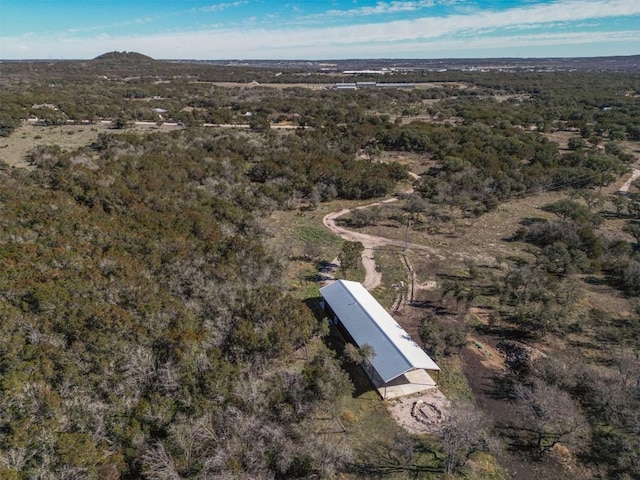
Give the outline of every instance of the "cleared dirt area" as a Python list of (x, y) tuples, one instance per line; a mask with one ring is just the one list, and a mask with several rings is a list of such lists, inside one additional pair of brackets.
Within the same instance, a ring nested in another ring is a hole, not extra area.
[(175, 125), (165, 125), (160, 127), (150, 122), (134, 126), (124, 130), (114, 130), (107, 124), (101, 123), (86, 125), (39, 126), (24, 123), (9, 136), (0, 138), (0, 160), (11, 166), (22, 168), (31, 168), (27, 156), (32, 149), (39, 146), (57, 145), (64, 151), (71, 151), (90, 144), (95, 141), (101, 132), (116, 134), (130, 131), (147, 132), (161, 131), (166, 132), (181, 128)]
[(539, 209), (543, 206), (565, 196), (564, 194), (549, 192), (517, 200), (501, 205), (497, 209), (478, 218), (465, 218), (442, 224), (439, 233), (432, 233), (425, 227), (429, 219), (422, 219), (420, 223), (414, 221), (409, 229), (400, 223), (386, 220), (375, 225), (356, 229), (357, 234), (385, 238), (389, 243), (404, 247), (406, 242), (408, 249), (430, 254), (434, 261), (448, 262), (453, 261), (457, 262), (472, 261), (481, 265), (495, 265), (497, 256), (507, 257), (523, 255), (521, 243), (507, 241), (517, 229), (520, 224), (515, 219), (538, 217), (551, 218), (551, 215)]
[[(205, 82), (207, 83), (216, 86), (226, 88), (258, 88), (258, 87), (279, 89), (298, 88), (302, 88), (314, 90), (319, 90), (332, 88), (334, 84), (332, 83), (266, 83), (252, 82), (246, 83), (234, 82)], [(200, 83), (206, 83), (204, 82), (197, 82)]]
[(89, 144), (97, 138), (99, 131), (103, 130), (103, 126), (66, 126), (42, 127), (30, 125), (25, 122), (8, 137), (0, 138), (0, 160), (14, 167), (29, 168), (30, 166), (27, 157), (29, 151), (38, 146), (58, 145), (63, 150), (71, 150)]
[(568, 143), (569, 139), (574, 138), (580, 137), (580, 131), (571, 132), (573, 131), (557, 131), (555, 132), (542, 134), (551, 141), (558, 143), (559, 148), (563, 150), (568, 150)]
[(416, 434), (436, 434), (440, 433), (447, 419), (450, 406), (450, 402), (442, 392), (436, 388), (432, 389), (420, 394), (398, 398), (387, 402), (387, 406), (391, 414), (398, 424), (410, 432)]

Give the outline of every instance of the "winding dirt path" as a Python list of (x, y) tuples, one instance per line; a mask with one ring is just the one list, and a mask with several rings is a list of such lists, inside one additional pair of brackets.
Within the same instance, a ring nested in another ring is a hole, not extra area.
[[(352, 211), (349, 209), (344, 209), (339, 211), (330, 213), (323, 218), (323, 224), (331, 231), (345, 240), (353, 242), (360, 242), (364, 245), (364, 250), (362, 254), (362, 263), (365, 270), (365, 277), (363, 285), (367, 290), (371, 290), (380, 285), (382, 277), (382, 273), (376, 270), (376, 266), (374, 258), (374, 249), (384, 246), (395, 245), (395, 241), (349, 230), (337, 225), (337, 219)], [(368, 208), (399, 200), (395, 197), (383, 201), (373, 203), (356, 208), (358, 209)], [(339, 264), (339, 260), (335, 259), (332, 263)]]
[[(364, 249), (362, 256), (362, 263), (365, 270), (365, 278), (362, 285), (368, 290), (372, 290), (381, 284), (382, 276), (382, 272), (377, 270), (374, 255), (374, 251), (380, 248), (387, 247), (397, 248), (399, 252), (406, 249), (419, 250), (428, 253), (433, 253), (433, 249), (422, 245), (370, 235), (346, 229), (337, 225), (337, 219), (350, 212), (354, 209), (345, 209), (327, 214), (323, 219), (323, 223), (326, 228), (346, 241), (359, 242), (363, 243)], [(398, 197), (390, 197), (390, 198), (354, 208), (357, 210), (378, 206), (398, 201)], [(409, 175), (414, 179), (420, 179), (419, 175), (409, 171)], [(339, 261), (336, 257), (331, 263), (339, 266)], [(413, 193), (413, 188), (410, 188), (404, 193), (409, 194)]]

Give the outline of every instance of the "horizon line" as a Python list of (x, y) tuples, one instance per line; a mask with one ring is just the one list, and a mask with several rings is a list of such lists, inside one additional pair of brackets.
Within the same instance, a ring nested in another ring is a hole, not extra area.
[(5, 58), (7, 59), (0, 58), (0, 62), (57, 61), (90, 61), (95, 60), (104, 55), (112, 53), (125, 54), (137, 54), (145, 56), (154, 61), (194, 61), (198, 62), (215, 61), (271, 62), (277, 61), (288, 62), (322, 62), (333, 61), (337, 62), (356, 61), (393, 60), (400, 61), (435, 61), (452, 60), (456, 61), (469, 60), (533, 60), (560, 59), (586, 59), (609, 58), (628, 58), (640, 56), (640, 52), (638, 53), (626, 55), (600, 55), (560, 56), (529, 56), (479, 57), (360, 57), (338, 58), (244, 58), (237, 57), (231, 58), (211, 58), (203, 59), (183, 57), (167, 58), (155, 58), (140, 52), (132, 51), (110, 51), (91, 58)]

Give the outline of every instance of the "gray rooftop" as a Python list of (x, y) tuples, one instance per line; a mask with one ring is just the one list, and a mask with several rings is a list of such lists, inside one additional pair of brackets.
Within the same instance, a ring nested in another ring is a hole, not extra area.
[(374, 348), (375, 355), (371, 361), (373, 367), (385, 383), (389, 382), (407, 372), (415, 369), (440, 370), (436, 364), (360, 283), (346, 280), (339, 280), (320, 289), (321, 294), (359, 347), (367, 344)]

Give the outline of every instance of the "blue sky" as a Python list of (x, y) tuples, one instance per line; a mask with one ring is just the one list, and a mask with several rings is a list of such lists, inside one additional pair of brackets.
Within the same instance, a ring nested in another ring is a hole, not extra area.
[(0, 0), (0, 59), (88, 59), (109, 51), (136, 51), (156, 58), (221, 59), (300, 59), (538, 57), (621, 55), (640, 54), (640, 0), (504, 0), (486, 1), (464, 0), (221, 0)]

